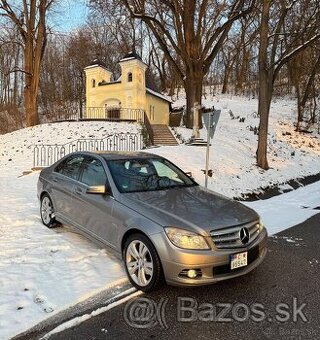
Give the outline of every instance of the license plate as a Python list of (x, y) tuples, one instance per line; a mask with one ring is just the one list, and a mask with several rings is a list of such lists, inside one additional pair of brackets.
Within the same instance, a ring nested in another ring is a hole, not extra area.
[(240, 253), (232, 255), (231, 256), (231, 270), (241, 267), (247, 266), (247, 252), (242, 252), (244, 253)]

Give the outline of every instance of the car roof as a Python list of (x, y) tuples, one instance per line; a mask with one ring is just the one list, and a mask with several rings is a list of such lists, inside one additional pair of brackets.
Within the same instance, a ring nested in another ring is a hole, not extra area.
[(106, 160), (112, 160), (131, 159), (135, 159), (140, 158), (138, 159), (156, 158), (160, 158), (162, 157), (151, 153), (143, 152), (135, 152), (115, 151), (83, 151), (81, 152), (77, 152), (77, 154), (83, 154), (90, 155), (95, 156), (93, 155), (98, 155), (102, 157)]

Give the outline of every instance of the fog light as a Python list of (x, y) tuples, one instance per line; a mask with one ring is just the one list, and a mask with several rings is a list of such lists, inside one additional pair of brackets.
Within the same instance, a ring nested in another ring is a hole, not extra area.
[(195, 268), (197, 269), (184, 269), (179, 273), (179, 277), (193, 279), (201, 278), (202, 276), (202, 272), (200, 268)]
[(197, 277), (197, 273), (196, 270), (190, 269), (189, 271), (188, 269), (187, 276), (190, 278), (196, 278)]

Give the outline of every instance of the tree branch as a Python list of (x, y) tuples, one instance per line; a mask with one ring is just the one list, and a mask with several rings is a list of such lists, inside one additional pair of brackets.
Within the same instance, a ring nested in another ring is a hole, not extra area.
[(296, 48), (292, 51), (290, 52), (282, 58), (276, 64), (275, 62), (276, 67), (274, 71), (273, 78), (273, 83), (274, 83), (277, 76), (282, 67), (289, 61), (299, 53), (301, 52), (311, 45), (319, 39), (320, 39), (320, 33), (319, 33), (315, 35), (305, 43)]
[(14, 23), (17, 27), (24, 41), (26, 40), (26, 37), (27, 33), (23, 27), (23, 22), (19, 19), (18, 18), (16, 14), (6, 0), (0, 0), (0, 10), (2, 10), (5, 12), (4, 15), (5, 16), (9, 17)]

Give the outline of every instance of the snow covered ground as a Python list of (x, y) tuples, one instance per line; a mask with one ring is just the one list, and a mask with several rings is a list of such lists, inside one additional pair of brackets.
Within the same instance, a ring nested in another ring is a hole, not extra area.
[[(210, 100), (203, 100), (206, 106), (222, 110), (214, 138), (211, 142), (210, 161), (209, 169), (213, 169), (213, 177), (208, 179), (208, 187), (230, 197), (236, 197), (273, 184), (284, 183), (291, 179), (302, 177), (320, 172), (320, 137), (317, 133), (307, 134), (295, 132), (293, 124), (296, 114), (295, 101), (278, 99), (273, 101), (271, 107), (268, 160), (271, 168), (266, 172), (255, 165), (255, 156), (257, 145), (257, 136), (250, 129), (259, 126), (259, 121), (257, 114), (257, 100), (242, 97), (222, 96), (217, 96)], [(205, 159), (206, 147), (199, 147), (182, 145), (175, 147), (162, 147), (151, 151), (168, 158), (185, 170), (191, 171), (194, 177), (200, 184), (204, 184), (204, 175), (201, 170), (205, 168)], [(182, 128), (175, 128), (176, 132), (185, 140), (190, 139), (193, 130)], [(206, 130), (204, 127), (200, 132), (202, 138), (206, 139)], [(230, 110), (235, 117), (240, 117), (237, 119), (231, 119)], [(238, 122), (240, 118), (245, 118), (245, 122)], [(178, 105), (184, 104), (183, 100), (175, 104)]]
[(295, 225), (303, 222), (314, 215), (320, 213), (320, 181), (318, 181), (305, 187), (265, 200), (261, 200), (253, 202), (243, 202), (247, 205), (258, 212), (267, 228), (269, 236), (289, 228)]
[(62, 143), (79, 138), (86, 138), (92, 136), (101, 137), (107, 133), (111, 133), (115, 131), (134, 132), (138, 131), (139, 126), (134, 124), (91, 123), (77, 123), (73, 122), (39, 126), (0, 136), (0, 274), (0, 339), (6, 339), (25, 330), (62, 309), (81, 301), (112, 285), (116, 285), (126, 280), (122, 264), (105, 250), (98, 247), (78, 234), (65, 227), (48, 230), (42, 225), (39, 215), (39, 206), (36, 194), (37, 173), (19, 178), (23, 170), (29, 169), (32, 164), (32, 150), (31, 145), (40, 141), (47, 143)]
[(35, 187), (39, 175), (35, 174), (12, 180), (5, 179), (1, 170), (0, 183), (1, 194), (0, 199), (0, 245), (0, 338), (5, 339), (25, 330), (40, 321), (67, 306), (81, 301), (111, 285), (116, 285), (124, 278), (124, 274), (121, 263), (112, 256), (78, 234), (64, 227), (50, 230), (43, 226), (39, 217), (39, 211)]
[[(135, 124), (96, 122), (66, 123), (48, 124), (21, 130), (0, 136), (0, 274), (0, 340), (13, 336), (72, 304), (82, 300), (111, 285), (116, 285), (126, 279), (120, 262), (111, 255), (66, 227), (49, 230), (41, 224), (36, 192), (37, 173), (21, 177), (22, 171), (30, 169), (32, 165), (32, 145), (39, 143), (64, 143), (80, 138), (99, 138), (115, 132), (137, 132), (140, 127)], [(270, 164), (272, 169), (266, 172), (258, 169), (255, 165), (254, 156), (256, 145), (256, 137), (246, 126), (258, 126), (258, 120), (255, 116), (257, 101), (243, 98), (217, 97), (214, 105), (223, 111), (214, 140), (210, 158), (214, 176), (209, 179), (209, 188), (231, 197), (260, 188), (273, 183), (280, 183), (289, 179), (320, 172), (320, 140), (313, 135), (298, 135), (293, 130), (291, 119), (294, 102), (277, 100), (272, 106), (270, 144)], [(320, 183), (314, 184), (265, 201), (246, 203), (261, 214), (270, 234), (277, 232), (303, 221), (320, 210), (313, 209), (320, 206)], [(205, 148), (193, 147), (183, 145), (175, 147), (163, 147), (149, 150), (165, 156), (187, 171), (191, 171), (198, 182), (205, 183), (203, 176)], [(229, 109), (236, 116), (245, 117), (245, 123), (230, 118)], [(191, 134), (189, 130), (178, 128), (178, 132), (188, 139)], [(201, 132), (205, 138), (205, 131)]]

